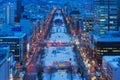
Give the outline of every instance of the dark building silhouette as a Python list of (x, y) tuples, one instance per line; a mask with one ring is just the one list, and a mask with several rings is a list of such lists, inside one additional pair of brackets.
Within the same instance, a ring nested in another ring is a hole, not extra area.
[(17, 7), (16, 13), (17, 15), (15, 19), (17, 23), (18, 21), (19, 23), (21, 16), (23, 10), (21, 9), (23, 9), (22, 5), (21, 0), (17, 0), (16, 4), (17, 2)]

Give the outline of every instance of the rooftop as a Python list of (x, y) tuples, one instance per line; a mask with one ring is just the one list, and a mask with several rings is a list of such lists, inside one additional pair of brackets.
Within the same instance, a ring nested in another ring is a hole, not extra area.
[(9, 45), (0, 45), (0, 55), (4, 54), (7, 55), (8, 55), (9, 51), (10, 53), (10, 49)]
[(1, 38), (22, 38), (27, 34), (20, 32), (15, 32), (14, 35), (10, 36), (8, 36), (0, 37)]
[(115, 68), (120, 68), (120, 66), (118, 64), (120, 63), (116, 62), (109, 62), (109, 64)]
[(5, 24), (1, 24), (0, 27), (0, 36), (13, 35), (13, 32), (11, 30), (12, 26)]
[(95, 41), (104, 42), (120, 42), (120, 37), (119, 36), (115, 36), (110, 34), (108, 35), (94, 35), (94, 39)]
[(3, 64), (6, 59), (5, 57), (7, 57), (7, 56), (10, 51), (10, 49), (9, 45), (0, 45), (0, 68), (2, 64)]
[(115, 68), (120, 68), (120, 62), (119, 64), (120, 56), (103, 56), (103, 59), (104, 61), (109, 63), (109, 65)]
[(118, 60), (119, 57), (120, 59), (120, 56), (103, 56), (103, 59), (107, 62), (117, 62)]

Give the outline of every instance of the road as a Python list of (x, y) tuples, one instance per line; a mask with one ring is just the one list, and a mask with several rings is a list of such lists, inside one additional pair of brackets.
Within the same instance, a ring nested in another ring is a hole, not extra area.
[(42, 80), (57, 80), (55, 79), (62, 80), (82, 80), (80, 73), (77, 72), (78, 66), (76, 51), (75, 53), (73, 49), (74, 46), (72, 42), (70, 41), (73, 41), (73, 38), (70, 33), (69, 35), (67, 28), (66, 27), (65, 18), (64, 18), (61, 10), (57, 10), (55, 13), (53, 20), (51, 23), (52, 25), (50, 27), (49, 32), (46, 39), (47, 39), (46, 42), (45, 51), (44, 55), (42, 59), (43, 65), (41, 66), (44, 66), (43, 70), (44, 70), (42, 74)]
[[(36, 80), (39, 75), (39, 78), (42, 78), (42, 80), (55, 80), (59, 78), (61, 80), (82, 80), (81, 73), (79, 73), (84, 71), (82, 71), (78, 72), (78, 68), (81, 66), (77, 63), (85, 64), (82, 62), (82, 58), (81, 58), (79, 53), (74, 50), (75, 46), (75, 44), (73, 36), (75, 36), (71, 34), (72, 32), (71, 28), (67, 26), (66, 19), (64, 15), (63, 14), (62, 10), (59, 10), (53, 9), (48, 18), (45, 22), (42, 30), (38, 33), (33, 42), (32, 45), (35, 45), (32, 50), (33, 54), (31, 58), (30, 58), (31, 60), (26, 68), (26, 72), (24, 78), (24, 80)], [(41, 67), (42, 72), (38, 75), (40, 68), (38, 67)], [(79, 58), (80, 60), (77, 59)]]
[(45, 41), (44, 40), (45, 34), (48, 34), (46, 32), (47, 26), (48, 28), (49, 23), (51, 20), (52, 16), (54, 13), (55, 9), (53, 9), (50, 14), (48, 18), (45, 22), (45, 26), (43, 26), (43, 28), (42, 32), (38, 33), (39, 34), (35, 37), (35, 41), (31, 44), (36, 46), (32, 47), (34, 48), (33, 51), (34, 49), (33, 54), (31, 58), (27, 67), (26, 68), (26, 72), (24, 78), (24, 80), (37, 80), (37, 66), (41, 64), (38, 63), (41, 63), (40, 57), (41, 55), (40, 51), (41, 52), (40, 50), (44, 48), (43, 47), (41, 43)]

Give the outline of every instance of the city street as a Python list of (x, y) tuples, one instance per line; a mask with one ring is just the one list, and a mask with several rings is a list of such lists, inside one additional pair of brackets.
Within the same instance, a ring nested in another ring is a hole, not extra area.
[(26, 64), (26, 72), (24, 78), (24, 80), (37, 80), (38, 78), (37, 73), (38, 75), (37, 68), (39, 66), (41, 66), (41, 59), (40, 59), (42, 54), (43, 46), (44, 42), (43, 44), (44, 40), (44, 38), (46, 33), (44, 32), (46, 32), (46, 28), (48, 25), (50, 21), (51, 17), (52, 14), (53, 16), (54, 8), (53, 10), (45, 23), (46, 25), (46, 27), (45, 25), (42, 31), (43, 32), (38, 33), (38, 35), (37, 35), (32, 39), (36, 38), (36, 40), (31, 44), (35, 45), (31, 48), (33, 48), (33, 52), (32, 50), (33, 53), (31, 57)]
[(120, 22), (120, 0), (0, 0), (0, 58), (0, 80), (120, 80)]
[[(69, 30), (72, 31), (68, 28), (65, 28), (67, 27), (65, 21), (66, 18), (63, 17), (63, 14), (61, 10), (53, 10), (50, 15), (47, 21), (45, 22), (46, 26), (43, 27), (43, 31), (40, 34), (42, 35), (37, 34), (37, 38), (36, 38), (35, 42), (33, 42), (34, 45), (33, 50), (33, 54), (31, 58), (31, 60), (27, 66), (25, 75), (24, 80), (35, 80), (39, 79), (46, 80), (57, 80), (55, 79), (64, 80), (79, 80), (86, 79), (83, 77), (82, 79), (81, 74), (82, 71), (82, 75), (85, 75), (84, 71), (80, 70), (80, 66), (82, 65), (82, 66), (84, 65), (83, 62), (78, 62), (83, 60), (78, 60), (82, 57), (78, 57), (80, 56), (80, 53), (76, 52), (75, 47), (76, 40), (75, 42), (73, 35), (68, 33)], [(79, 72), (78, 70), (79, 67)], [(41, 41), (43, 42), (40, 42)], [(82, 64), (79, 64), (80, 63)]]
[(57, 80), (55, 79), (64, 80), (80, 80), (82, 79), (80, 75), (81, 74), (77, 72), (78, 66), (76, 58), (76, 55), (74, 51), (73, 50), (74, 45), (73, 45), (72, 41), (73, 41), (72, 37), (67, 32), (65, 22), (63, 19), (63, 15), (60, 13), (62, 13), (61, 10), (57, 10), (59, 11), (56, 11), (53, 21), (51, 24), (53, 24), (51, 29), (50, 31), (50, 35), (48, 35), (46, 42), (46, 46), (44, 48), (45, 50), (42, 61), (43, 61), (43, 65), (42, 66), (44, 67), (44, 71), (42, 76), (42, 80)]

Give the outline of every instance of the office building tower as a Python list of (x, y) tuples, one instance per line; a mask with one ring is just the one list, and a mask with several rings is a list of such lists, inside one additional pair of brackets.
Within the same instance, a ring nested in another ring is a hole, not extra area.
[(120, 0), (118, 0), (118, 25), (120, 28)]
[(7, 46), (8, 47), (4, 46), (0, 46), (0, 80), (9, 80), (9, 67), (10, 69), (9, 64), (8, 57), (9, 51), (9, 47)]
[(104, 75), (105, 75), (107, 80), (120, 80), (120, 75), (119, 77), (120, 73), (120, 56), (104, 56), (102, 59), (102, 65), (104, 73)]
[(13, 27), (14, 23), (14, 13), (15, 7), (14, 9), (14, 4), (9, 2), (10, 3), (5, 4), (4, 6), (4, 10), (5, 20), (5, 24), (10, 25), (12, 25)]
[(17, 12), (16, 10), (17, 15), (21, 15), (22, 11), (22, 7), (21, 0), (17, 0), (17, 6), (16, 4), (17, 8)]
[(22, 5), (21, 0), (17, 0), (16, 3), (16, 13), (15, 22), (20, 22), (21, 16), (23, 10), (23, 6)]
[(10, 36), (12, 35), (8, 36), (10, 35), (6, 36), (0, 37), (0, 44), (2, 44), (6, 45), (6, 44), (10, 45), (10, 52), (13, 54), (15, 61), (19, 61), (23, 60), (23, 59), (25, 55), (25, 53), (27, 49), (26, 50), (27, 42), (27, 38), (26, 34), (18, 32), (19, 33), (14, 33), (14, 35)]
[(108, 56), (113, 55), (113, 56), (118, 55), (120, 55), (120, 35), (116, 35), (120, 33), (115, 33), (117, 34), (107, 34), (106, 36), (102, 36), (94, 35), (93, 39), (94, 43), (93, 41), (94, 45), (94, 56), (96, 59), (97, 63), (101, 64), (102, 60), (103, 55), (104, 56)]
[(3, 24), (4, 20), (4, 15), (3, 10), (3, 6), (1, 4), (0, 9), (0, 24)]
[(94, 17), (93, 12), (85, 11), (84, 10), (84, 15), (82, 15), (80, 19), (81, 23), (80, 28), (81, 26), (81, 30), (89, 32), (93, 31)]
[[(31, 40), (32, 39), (32, 35), (34, 31), (34, 29), (30, 21), (31, 20), (25, 19), (21, 19), (20, 21), (20, 25), (23, 33), (26, 33), (28, 40)], [(27, 24), (27, 28), (26, 30), (26, 26)]]
[(118, 2), (117, 4), (118, 0), (94, 0), (95, 15), (97, 19), (98, 17), (98, 24), (100, 28), (100, 34), (106, 34), (107, 31), (118, 31)]
[(79, 17), (80, 19), (80, 14), (79, 10), (74, 10), (70, 12), (70, 16), (72, 25), (73, 27), (76, 31), (76, 33), (79, 33), (80, 24)]

